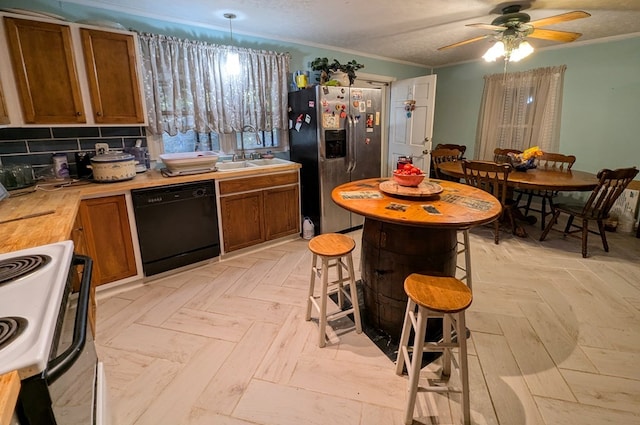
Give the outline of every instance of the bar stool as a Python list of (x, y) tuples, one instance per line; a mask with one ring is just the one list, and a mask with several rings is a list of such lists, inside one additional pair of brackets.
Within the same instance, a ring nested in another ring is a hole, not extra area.
[[(470, 415), (467, 358), (465, 312), (472, 302), (472, 291), (461, 281), (453, 277), (443, 277), (423, 275), (414, 273), (408, 276), (403, 283), (408, 300), (399, 347), (396, 366), (396, 374), (401, 375), (406, 362), (409, 379), (408, 386), (408, 395), (405, 413), (405, 424), (412, 424), (416, 397), (418, 389), (423, 352), (443, 352), (442, 376), (450, 376), (451, 366), (453, 362), (461, 382), (461, 389), (444, 386), (426, 386), (421, 388), (425, 391), (440, 392), (462, 392), (463, 424), (470, 425)], [(428, 317), (443, 317), (443, 342), (424, 342)], [(412, 354), (410, 357), (409, 339), (412, 328), (415, 332)], [(453, 357), (452, 348), (458, 348), (458, 362)], [(450, 335), (453, 328), (457, 334), (454, 341)]]
[[(336, 319), (353, 313), (356, 330), (357, 334), (362, 332), (358, 299), (352, 255), (356, 243), (351, 237), (341, 234), (329, 233), (317, 236), (311, 239), (308, 246), (313, 255), (310, 283), (307, 304), (306, 321), (311, 320), (312, 307), (315, 307), (319, 314), (319, 347), (324, 347), (326, 343), (326, 331), (327, 321)], [(339, 310), (327, 315), (327, 299), (329, 295), (337, 293)], [(321, 279), (322, 288), (320, 297), (314, 297), (315, 281), (316, 276)], [(330, 268), (337, 268), (337, 280), (329, 281)], [(351, 308), (343, 310), (345, 296), (351, 304)], [(344, 288), (344, 282), (349, 282), (350, 293)], [(343, 269), (347, 271), (347, 276), (343, 277)], [(318, 258), (322, 260), (318, 268)]]

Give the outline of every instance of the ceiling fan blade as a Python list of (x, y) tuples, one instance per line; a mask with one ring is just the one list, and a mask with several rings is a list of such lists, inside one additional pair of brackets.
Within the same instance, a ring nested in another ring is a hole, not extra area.
[(506, 30), (506, 27), (502, 26), (498, 26), (489, 24), (479, 23), (475, 23), (473, 24), (468, 24), (465, 26), (471, 27), (485, 29), (495, 31), (502, 31)]
[(533, 32), (527, 36), (533, 38), (548, 40), (564, 42), (571, 42), (575, 40), (581, 36), (581, 33), (552, 30), (537, 28), (535, 28)]
[(588, 13), (583, 11), (573, 11), (562, 14), (540, 19), (533, 21), (529, 22), (534, 28), (565, 22), (577, 19), (586, 18), (592, 16)]
[(440, 47), (436, 50), (442, 50), (446, 49), (460, 46), (474, 42), (482, 40), (490, 36), (486, 35), (483, 35), (485, 36), (481, 36), (465, 40), (449, 45), (441, 47)]

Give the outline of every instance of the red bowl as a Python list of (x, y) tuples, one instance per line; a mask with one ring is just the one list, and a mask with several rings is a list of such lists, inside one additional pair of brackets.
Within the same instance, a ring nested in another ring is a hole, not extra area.
[(394, 180), (401, 186), (405, 186), (412, 187), (418, 186), (425, 178), (425, 174), (415, 175), (408, 175), (398, 174), (394, 173), (393, 176)]

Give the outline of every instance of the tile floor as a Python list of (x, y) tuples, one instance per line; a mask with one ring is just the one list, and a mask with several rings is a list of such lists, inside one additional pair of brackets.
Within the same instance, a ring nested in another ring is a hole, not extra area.
[[(363, 334), (354, 333), (347, 318), (334, 325), (335, 331), (325, 349), (317, 348), (317, 321), (305, 322), (304, 312), (311, 257), (302, 239), (260, 251), (209, 264), (107, 296), (108, 291), (98, 293), (98, 351), (106, 367), (114, 424), (229, 425), (261, 424), (266, 425), (401, 425), (407, 378), (394, 375), (394, 364)], [(544, 242), (538, 242), (539, 229), (528, 225), (529, 238), (516, 238), (502, 231), (500, 245), (494, 245), (490, 228), (480, 227), (471, 231), (474, 301), (468, 312), (472, 424), (503, 425), (640, 424), (640, 239), (609, 232), (610, 252), (604, 254), (598, 236), (590, 235), (589, 259), (580, 256), (580, 240), (552, 232)], [(414, 424), (454, 424), (460, 421), (458, 397), (419, 393)], [(352, 234), (360, 246), (360, 231)]]

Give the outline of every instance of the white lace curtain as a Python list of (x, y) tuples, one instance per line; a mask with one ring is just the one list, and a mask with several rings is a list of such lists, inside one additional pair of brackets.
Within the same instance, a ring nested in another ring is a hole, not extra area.
[(226, 134), (242, 130), (245, 125), (252, 125), (256, 130), (269, 131), (275, 129), (286, 130), (288, 125), (287, 106), (288, 81), (290, 54), (217, 45), (146, 33), (139, 35), (142, 58), (142, 69), (150, 131), (157, 136), (165, 132), (171, 135), (192, 130), (201, 133), (215, 132)]
[(489, 75), (484, 77), (485, 81), (476, 135), (475, 159), (493, 160), (493, 150), (497, 147), (524, 150), (533, 146), (539, 146), (541, 150), (549, 152), (558, 152), (563, 90), (563, 77), (567, 66), (563, 66), (540, 68), (522, 72)]

